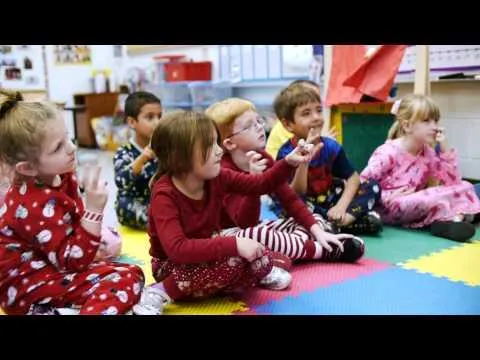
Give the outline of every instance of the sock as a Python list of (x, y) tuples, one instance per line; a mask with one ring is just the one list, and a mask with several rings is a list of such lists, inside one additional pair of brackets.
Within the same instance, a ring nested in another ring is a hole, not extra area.
[(161, 290), (166, 293), (167, 293), (164, 285), (163, 282), (159, 282), (161, 283), (157, 283), (150, 285), (151, 287)]

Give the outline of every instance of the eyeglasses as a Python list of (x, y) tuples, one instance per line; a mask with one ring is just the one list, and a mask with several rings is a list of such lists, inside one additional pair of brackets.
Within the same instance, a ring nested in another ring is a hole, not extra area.
[(260, 129), (264, 129), (266, 123), (264, 119), (260, 117), (259, 116), (256, 120), (245, 127), (238, 131), (233, 133), (229, 136), (226, 138), (230, 138), (239, 134), (246, 131), (250, 131), (253, 130), (258, 127)]

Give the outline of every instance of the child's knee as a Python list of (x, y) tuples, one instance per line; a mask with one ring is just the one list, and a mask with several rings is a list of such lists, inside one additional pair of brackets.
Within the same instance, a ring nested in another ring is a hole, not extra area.
[(380, 200), (381, 196), (381, 187), (378, 181), (377, 181), (373, 179), (369, 179), (363, 183), (363, 185), (367, 191), (369, 193), (373, 195), (375, 200), (378, 201)]
[(145, 277), (142, 269), (136, 265), (129, 265), (124, 271), (120, 272), (123, 278), (125, 279), (132, 284), (139, 283), (139, 282), (143, 284), (145, 281)]

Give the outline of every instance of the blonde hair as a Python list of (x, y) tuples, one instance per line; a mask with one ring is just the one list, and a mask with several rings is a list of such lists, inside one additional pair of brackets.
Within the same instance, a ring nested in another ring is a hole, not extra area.
[(55, 105), (44, 102), (24, 102), (22, 95), (18, 92), (14, 92), (3, 89), (0, 89), (0, 166), (3, 171), (8, 172), (20, 161), (28, 161), (37, 162), (37, 156), (40, 152), (46, 129), (46, 125), (48, 120), (56, 118), (59, 114)]
[(235, 120), (249, 110), (256, 111), (256, 109), (253, 103), (247, 100), (239, 98), (231, 98), (215, 103), (205, 110), (205, 114), (214, 120), (217, 125), (221, 135), (221, 139), (223, 140), (232, 134)]
[(440, 111), (438, 105), (428, 96), (417, 94), (410, 94), (401, 99), (398, 105), (398, 109), (396, 108), (392, 111), (396, 117), (396, 120), (388, 132), (388, 139), (395, 139), (405, 135), (405, 133), (403, 125), (408, 123), (411, 124), (418, 122), (429, 120), (439, 121), (440, 117)]
[(151, 187), (162, 175), (177, 176), (184, 175), (193, 170), (193, 159), (195, 144), (199, 142), (202, 154), (202, 158), (205, 163), (214, 144), (214, 130), (217, 134), (217, 142), (220, 146), (220, 137), (218, 129), (215, 123), (211, 118), (204, 114), (199, 112), (178, 110), (168, 113), (164, 116), (159, 124), (155, 129), (151, 139), (151, 148), (158, 160), (158, 166), (157, 171), (150, 182)]
[(273, 107), (277, 118), (288, 123), (294, 122), (294, 114), (297, 107), (313, 102), (317, 102), (321, 104), (321, 100), (318, 91), (313, 88), (300, 83), (298, 83), (289, 86), (281, 91), (277, 96), (274, 101)]

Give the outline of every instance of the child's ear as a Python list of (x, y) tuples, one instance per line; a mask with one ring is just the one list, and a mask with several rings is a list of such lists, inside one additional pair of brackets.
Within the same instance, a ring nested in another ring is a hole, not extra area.
[(129, 126), (130, 127), (134, 129), (136, 128), (137, 120), (134, 118), (130, 116), (128, 116), (127, 119), (127, 123)]
[(230, 139), (232, 138), (228, 138), (224, 140), (223, 143), (224, 148), (228, 151), (232, 151), (236, 149), (237, 147), (237, 145)]
[(285, 119), (282, 119), (280, 120), (285, 129), (286, 129), (290, 132), (293, 133), (294, 131), (292, 127), (292, 124), (294, 123), (286, 121)]
[(411, 133), (412, 129), (412, 124), (408, 121), (402, 121), (401, 125), (405, 133)]
[(37, 169), (29, 162), (27, 161), (21, 161), (15, 165), (15, 168), (16, 172), (24, 176), (33, 177), (37, 175), (38, 173)]

